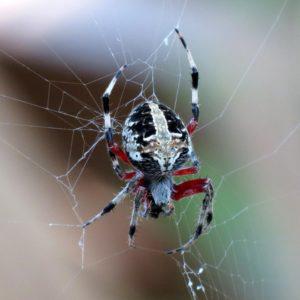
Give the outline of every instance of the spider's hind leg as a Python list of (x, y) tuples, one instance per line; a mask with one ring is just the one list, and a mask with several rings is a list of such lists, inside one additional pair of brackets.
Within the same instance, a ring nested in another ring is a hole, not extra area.
[(135, 235), (138, 218), (138, 214), (141, 203), (141, 200), (142, 196), (140, 192), (135, 198), (134, 201), (131, 218), (128, 236), (128, 243), (130, 247), (135, 247), (134, 239), (134, 235)]
[(130, 180), (127, 184), (104, 208), (97, 214), (84, 223), (84, 224), (80, 227), (85, 228), (93, 223), (98, 219), (99, 219), (104, 215), (108, 213), (113, 210), (115, 206), (116, 206), (123, 200), (124, 200), (127, 195), (132, 191), (136, 184), (137, 178), (137, 176), (136, 176)]
[(177, 186), (173, 195), (173, 200), (179, 200), (187, 196), (202, 192), (205, 192), (205, 196), (202, 202), (202, 208), (200, 214), (198, 218), (197, 225), (196, 229), (193, 235), (188, 242), (187, 242), (182, 246), (176, 249), (172, 250), (167, 250), (166, 253), (169, 254), (181, 253), (190, 247), (197, 240), (199, 236), (207, 231), (211, 222), (212, 222), (213, 217), (212, 202), (214, 194), (212, 183), (210, 179), (197, 179), (182, 183)]

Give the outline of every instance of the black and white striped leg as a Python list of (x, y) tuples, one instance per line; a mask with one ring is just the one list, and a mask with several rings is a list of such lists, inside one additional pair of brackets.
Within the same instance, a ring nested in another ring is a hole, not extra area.
[(194, 122), (198, 122), (199, 114), (199, 109), (198, 90), (198, 86), (199, 76), (197, 67), (193, 58), (191, 52), (187, 46), (185, 39), (183, 37), (177, 28), (175, 28), (175, 32), (176, 32), (181, 42), (187, 53), (187, 57), (192, 71), (191, 75), (192, 79), (192, 110), (193, 118)]
[(128, 243), (130, 247), (135, 247), (134, 236), (135, 235), (138, 218), (138, 213), (141, 203), (141, 196), (139, 195), (137, 195), (134, 200), (134, 201), (131, 218), (130, 223), (129, 231), (128, 235)]
[(121, 201), (125, 199), (125, 198), (132, 190), (136, 183), (137, 179), (135, 176), (134, 178), (129, 181), (125, 187), (116, 195), (114, 199), (109, 202), (100, 212), (91, 218), (82, 225), (82, 228), (85, 228), (94, 222), (99, 219), (104, 215), (108, 213), (114, 209), (114, 207), (118, 205)]
[(117, 81), (126, 67), (126, 65), (123, 65), (116, 73), (106, 89), (102, 97), (103, 102), (104, 118), (104, 122), (105, 136), (107, 144), (110, 157), (111, 157), (113, 168), (117, 175), (121, 178), (122, 178), (122, 171), (118, 160), (116, 156), (110, 149), (113, 145), (113, 132), (109, 107), (109, 98), (114, 87)]
[(166, 253), (169, 254), (181, 253), (183, 252), (193, 245), (195, 241), (199, 238), (200, 235), (208, 231), (210, 223), (212, 222), (213, 216), (212, 201), (214, 196), (214, 192), (212, 184), (210, 179), (208, 179), (205, 196), (203, 200), (202, 205), (201, 211), (197, 222), (197, 226), (195, 232), (188, 242), (187, 242), (182, 246), (176, 249), (172, 250), (167, 250)]

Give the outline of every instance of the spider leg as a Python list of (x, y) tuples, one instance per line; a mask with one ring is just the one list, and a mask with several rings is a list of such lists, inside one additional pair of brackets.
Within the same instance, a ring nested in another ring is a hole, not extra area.
[(136, 229), (138, 218), (138, 213), (141, 203), (141, 199), (143, 195), (140, 195), (143, 193), (139, 193), (135, 198), (134, 201), (131, 218), (130, 222), (129, 233), (128, 232), (129, 236), (128, 242), (130, 247), (134, 247), (135, 246), (134, 239), (134, 235), (136, 231)]
[(172, 196), (172, 198), (176, 201), (180, 200), (181, 198), (205, 191), (205, 196), (202, 202), (202, 207), (197, 222), (197, 226), (195, 232), (191, 238), (182, 246), (176, 249), (172, 250), (167, 250), (166, 253), (169, 254), (181, 253), (190, 247), (198, 238), (202, 234), (207, 231), (211, 222), (213, 218), (212, 206), (212, 202), (214, 194), (213, 187), (210, 179), (198, 179), (194, 180), (191, 180), (175, 186), (175, 190)]
[(135, 177), (131, 179), (126, 185), (110, 202), (97, 214), (91, 218), (82, 225), (82, 228), (85, 228), (94, 222), (98, 219), (99, 219), (104, 215), (108, 213), (113, 210), (115, 206), (119, 204), (122, 200), (124, 200), (127, 195), (132, 191), (137, 183), (137, 177)]
[(112, 91), (117, 81), (126, 67), (126, 64), (118, 70), (106, 89), (102, 97), (104, 113), (104, 120), (105, 136), (107, 144), (108, 151), (111, 159), (113, 168), (118, 177), (122, 179), (124, 175), (119, 163), (118, 158), (119, 158), (126, 163), (129, 163), (129, 160), (126, 154), (113, 140), (113, 131), (111, 121), (111, 117), (109, 107), (109, 98)]
[(113, 146), (110, 147), (109, 150), (110, 151), (114, 154), (121, 160), (125, 163), (127, 164), (131, 164), (130, 163), (129, 159), (127, 155), (117, 143), (114, 143)]
[(129, 180), (133, 178), (136, 174), (136, 172), (134, 171), (127, 171), (129, 172), (124, 172), (122, 175), (122, 180), (128, 181)]
[(193, 58), (191, 52), (187, 46), (185, 39), (183, 37), (177, 28), (175, 28), (175, 32), (176, 32), (181, 42), (187, 53), (187, 57), (192, 71), (191, 75), (192, 79), (192, 112), (193, 116), (191, 120), (187, 126), (187, 131), (188, 129), (189, 134), (192, 134), (195, 130), (198, 124), (199, 113), (198, 86), (199, 76), (197, 67)]
[(199, 193), (206, 192), (206, 187), (209, 181), (209, 179), (203, 178), (199, 178), (197, 179), (189, 180), (177, 185), (173, 185), (173, 192), (171, 196), (171, 197), (174, 201), (178, 201), (185, 197), (188, 197), (195, 194)]
[(179, 169), (175, 171), (174, 171), (172, 175), (175, 176), (181, 176), (185, 175), (196, 174), (198, 172), (198, 168), (194, 166), (190, 167), (184, 167)]

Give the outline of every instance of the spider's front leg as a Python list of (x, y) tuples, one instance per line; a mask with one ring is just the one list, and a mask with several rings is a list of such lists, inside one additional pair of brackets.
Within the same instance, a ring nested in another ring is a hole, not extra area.
[(174, 186), (174, 191), (172, 195), (172, 200), (178, 201), (185, 197), (187, 197), (199, 193), (205, 193), (205, 196), (202, 202), (202, 206), (200, 214), (197, 222), (197, 226), (195, 232), (188, 242), (187, 242), (182, 246), (173, 250), (169, 250), (165, 253), (170, 254), (179, 253), (189, 248), (196, 240), (200, 235), (207, 231), (211, 222), (213, 218), (212, 203), (214, 192), (211, 180), (207, 178), (204, 179), (200, 178), (198, 179), (190, 180)]
[(191, 70), (192, 84), (192, 112), (193, 116), (191, 120), (187, 126), (187, 129), (190, 135), (192, 135), (196, 129), (198, 125), (199, 111), (198, 88), (198, 86), (199, 76), (198, 69), (195, 62), (193, 58), (190, 50), (187, 46), (187, 44), (184, 38), (181, 34), (177, 28), (175, 30), (182, 44), (186, 51)]
[(119, 147), (117, 143), (114, 143), (113, 136), (113, 130), (111, 120), (111, 116), (109, 106), (109, 102), (110, 96), (115, 85), (117, 81), (126, 67), (126, 64), (118, 70), (106, 89), (102, 97), (104, 114), (104, 119), (105, 137), (106, 139), (108, 152), (112, 161), (112, 165), (114, 170), (120, 179), (127, 180), (131, 179), (135, 174), (134, 172), (124, 172), (121, 168), (118, 159), (120, 159), (125, 163), (129, 164), (130, 162), (125, 152)]
[(127, 164), (131, 164), (130, 163), (129, 159), (127, 155), (123, 150), (117, 143), (113, 143), (113, 145), (110, 145), (108, 149), (109, 149), (109, 151), (113, 153), (115, 155), (121, 160), (125, 163)]

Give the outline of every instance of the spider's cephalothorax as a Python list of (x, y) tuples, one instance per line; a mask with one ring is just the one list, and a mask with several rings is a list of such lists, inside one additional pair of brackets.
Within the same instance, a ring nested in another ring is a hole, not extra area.
[(134, 109), (126, 120), (123, 132), (123, 144), (127, 155), (131, 163), (147, 177), (152, 179), (156, 179), (165, 176), (169, 175), (175, 170), (182, 166), (189, 158), (192, 152), (191, 142), (186, 128), (178, 116), (168, 107), (156, 101), (148, 101), (141, 104)]
[[(193, 244), (198, 237), (208, 229), (213, 217), (212, 211), (213, 189), (211, 180), (207, 178), (192, 179), (178, 184), (173, 183), (173, 176), (179, 176), (198, 173), (199, 162), (193, 150), (190, 136), (194, 133), (197, 127), (199, 114), (198, 95), (198, 71), (196, 65), (184, 39), (177, 29), (174, 29), (186, 51), (188, 60), (191, 68), (192, 88), (191, 104), (192, 108), (192, 118), (186, 127), (181, 120), (173, 110), (162, 104), (157, 100), (148, 100), (134, 108), (126, 120), (122, 132), (124, 152), (113, 139), (113, 133), (109, 108), (109, 97), (118, 79), (122, 74), (126, 65), (121, 67), (111, 81), (103, 95), (104, 124), (106, 141), (113, 168), (121, 180), (128, 181), (126, 185), (113, 200), (108, 203), (101, 211), (82, 225), (83, 229), (110, 211), (128, 195), (134, 196), (134, 201), (129, 230), (129, 243), (132, 247), (137, 223), (139, 216), (157, 218), (161, 215), (169, 216), (174, 210), (173, 202), (178, 201), (185, 197), (200, 193), (205, 193), (195, 232), (188, 242), (176, 249), (166, 252), (170, 254), (183, 251)], [(118, 160), (130, 165), (136, 170), (123, 171)], [(186, 162), (190, 162), (193, 166), (183, 167)]]

